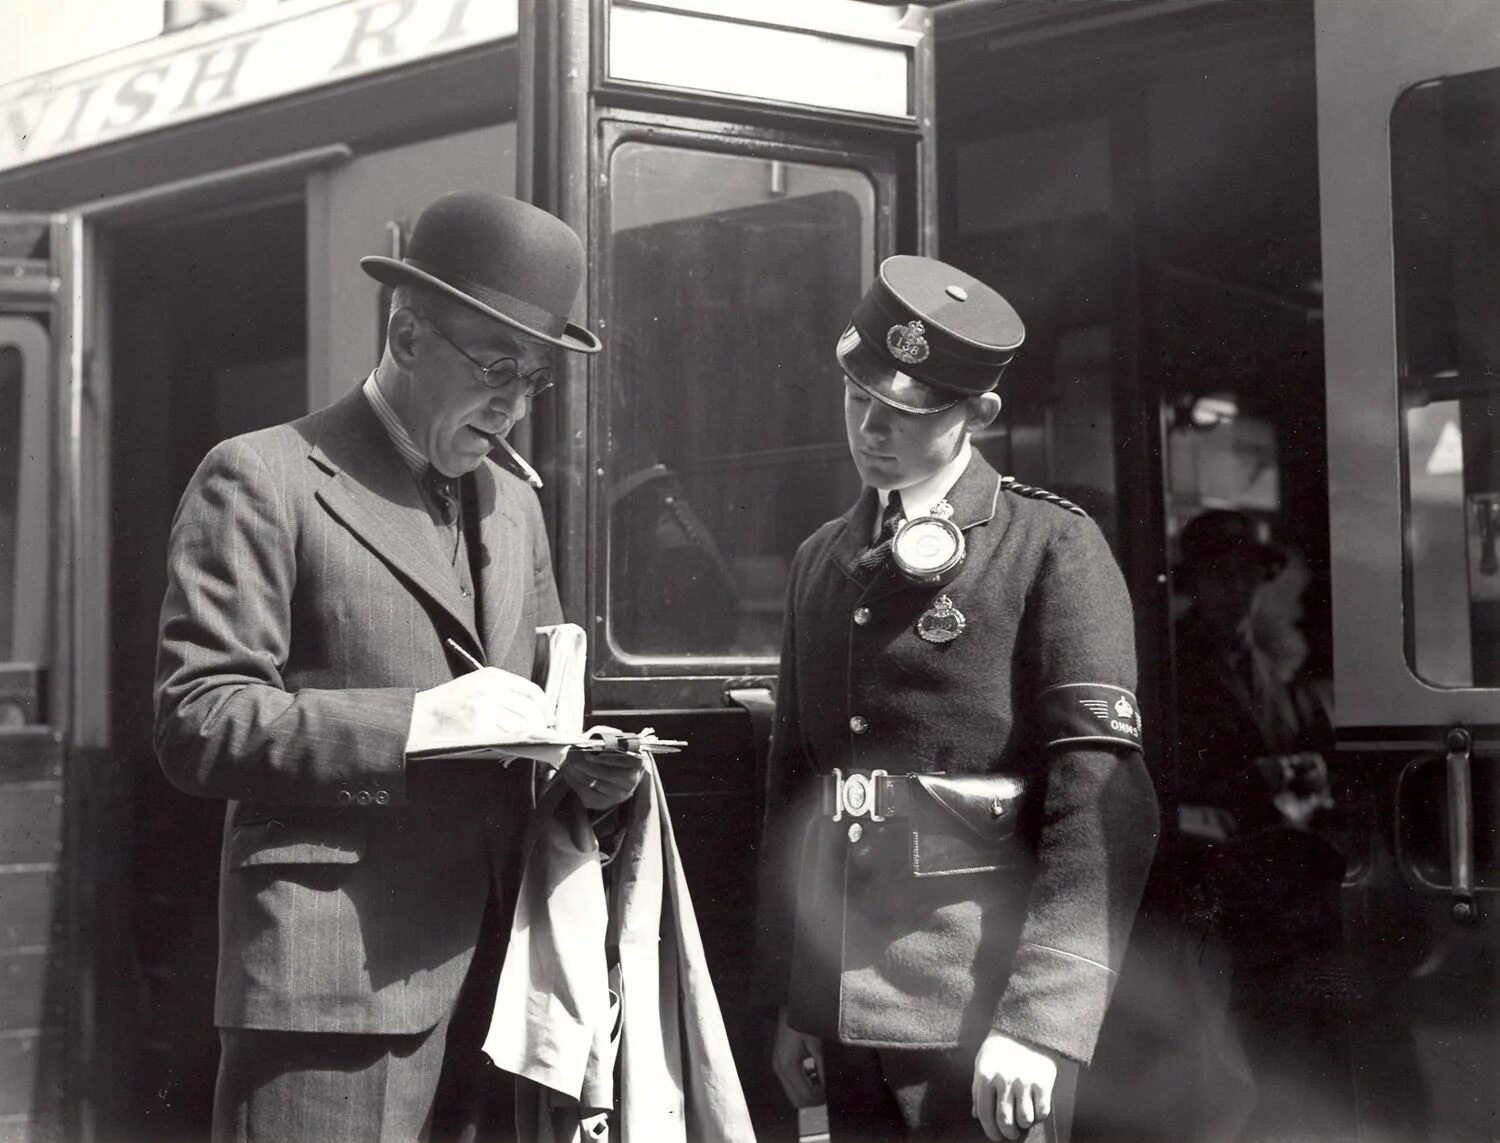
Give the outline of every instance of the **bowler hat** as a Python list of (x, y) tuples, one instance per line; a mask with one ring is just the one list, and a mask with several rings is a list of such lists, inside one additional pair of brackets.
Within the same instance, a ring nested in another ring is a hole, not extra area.
[(583, 277), (585, 255), (581, 241), (569, 226), (544, 210), (513, 198), (480, 191), (460, 191), (442, 195), (421, 212), (402, 259), (371, 255), (360, 259), (361, 268), (385, 285), (420, 284), (443, 293), (488, 316), (549, 343), (575, 352), (594, 353), (603, 348), (595, 335), (567, 319)]
[(1243, 512), (1228, 510), (1211, 510), (1198, 514), (1184, 526), (1179, 539), (1180, 564), (1187, 569), (1196, 569), (1224, 557), (1257, 562), (1267, 576), (1274, 576), (1285, 566), (1286, 556), (1282, 548), (1265, 538), (1266, 526)]
[(959, 269), (930, 258), (898, 254), (883, 261), (875, 280), (854, 311), (848, 327), (836, 346), (836, 355), (845, 374), (855, 384), (888, 405), (907, 412), (929, 414), (951, 408), (962, 399), (995, 389), (1005, 368), (1024, 339), (1024, 324), (1009, 303), (989, 286)]

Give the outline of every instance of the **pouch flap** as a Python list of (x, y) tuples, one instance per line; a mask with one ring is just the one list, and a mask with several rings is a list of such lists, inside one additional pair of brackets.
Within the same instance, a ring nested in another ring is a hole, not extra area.
[(935, 806), (951, 817), (954, 823), (983, 840), (999, 840), (1014, 834), (1025, 784), (1010, 775), (980, 775), (914, 775), (917, 786)]
[(1025, 861), (1015, 837), (1025, 785), (1018, 779), (1004, 775), (914, 775), (911, 803), (911, 862), (914, 876), (951, 875), (991, 871), (1018, 866)]
[(355, 864), (365, 855), (366, 839), (363, 830), (349, 822), (270, 818), (238, 824), (233, 828), (228, 839), (227, 867), (232, 868), (281, 864)]

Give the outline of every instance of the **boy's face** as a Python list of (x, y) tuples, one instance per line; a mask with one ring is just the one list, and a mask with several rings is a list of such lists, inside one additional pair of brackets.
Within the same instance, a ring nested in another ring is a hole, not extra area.
[[(901, 411), (881, 401), (846, 379), (844, 397), (846, 432), (851, 455), (864, 484), (877, 489), (904, 489), (931, 475), (956, 456), (969, 433), (987, 425), (999, 408), (998, 398), (991, 398), (991, 402), (963, 401), (938, 413), (918, 414)], [(987, 409), (992, 401), (994, 410)]]

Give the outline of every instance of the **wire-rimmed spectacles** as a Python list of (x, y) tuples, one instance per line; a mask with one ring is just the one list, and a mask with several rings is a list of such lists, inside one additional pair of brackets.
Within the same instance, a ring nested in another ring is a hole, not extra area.
[(489, 389), (498, 390), (508, 388), (519, 380), (525, 384), (524, 394), (529, 400), (550, 388), (554, 382), (553, 372), (550, 366), (542, 366), (526, 374), (520, 373), (518, 359), (511, 357), (500, 357), (486, 364), (475, 358), (455, 342), (445, 331), (426, 315), (415, 315), (431, 328), (451, 347), (480, 371), (481, 382)]

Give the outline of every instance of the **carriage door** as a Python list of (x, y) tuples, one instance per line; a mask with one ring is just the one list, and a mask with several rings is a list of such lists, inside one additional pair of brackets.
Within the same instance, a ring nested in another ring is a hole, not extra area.
[(76, 248), (76, 225), (60, 217), (0, 215), (0, 1138), (88, 1138), (90, 1095), (74, 1081), (88, 1055), (92, 1021), (87, 963), (91, 891), (86, 849), (89, 775), (104, 740), (98, 711), (77, 696), (98, 681), (97, 664), (78, 656), (76, 603), (95, 576), (72, 557), (79, 549), (80, 508), (91, 500), (75, 448), (90, 432), (97, 413), (87, 402), (73, 326), (77, 316), (70, 251)]
[(1500, 440), (1493, 421), (1500, 402), (1500, 296), (1493, 270), (1500, 253), (1500, 52), (1489, 2), (1456, 0), (1437, 18), (1403, 5), (1318, 4), (1319, 131), (1326, 305), (1336, 703), (1341, 745), (1369, 796), (1370, 814), (1358, 833), (1368, 846), (1345, 888), (1368, 1010), (1380, 1020), (1365, 1037), (1361, 1123), (1412, 1138), (1490, 1138), (1500, 1112), (1493, 1065), (1500, 1051), (1500, 846)]
[(859, 487), (844, 442), (835, 343), (882, 256), (924, 251), (930, 230), (929, 17), (925, 12), (855, 3), (730, 5), (689, 0), (558, 0), (534, 4), (522, 27), (522, 94), (518, 152), (519, 193), (563, 216), (586, 240), (590, 276), (579, 318), (602, 336), (606, 350), (592, 361), (565, 354), (569, 375), (533, 414), (564, 609), (589, 630), (594, 719), (686, 739), (690, 747), (661, 766), (714, 977), (757, 1117), (781, 1110), (759, 1024), (744, 1004), (753, 920), (755, 849), (762, 802), (759, 761), (767, 739), (786, 580), (796, 544), (854, 500)]

